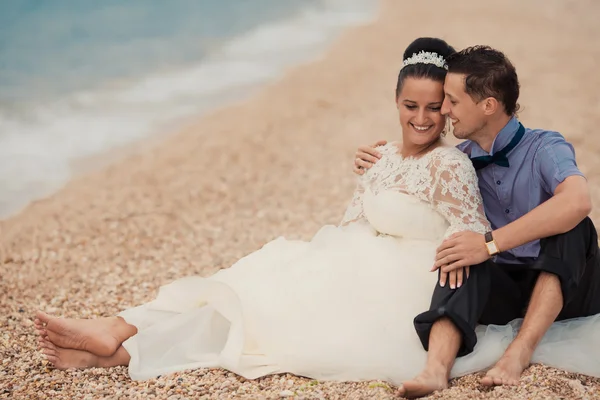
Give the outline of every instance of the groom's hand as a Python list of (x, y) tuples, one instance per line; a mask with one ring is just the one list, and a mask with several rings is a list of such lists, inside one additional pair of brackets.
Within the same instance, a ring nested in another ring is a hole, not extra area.
[(367, 169), (371, 168), (373, 164), (374, 164), (381, 158), (381, 154), (375, 149), (378, 146), (384, 145), (388, 142), (384, 140), (378, 140), (375, 144), (371, 146), (365, 145), (359, 147), (355, 155), (355, 160), (353, 169), (355, 173), (359, 175), (363, 175)]
[(485, 245), (485, 240), (484, 235), (469, 231), (465, 231), (454, 234), (448, 238), (438, 247), (434, 265), (431, 271), (434, 271), (440, 268), (442, 273), (447, 273), (462, 268), (479, 264), (490, 258), (489, 254)]

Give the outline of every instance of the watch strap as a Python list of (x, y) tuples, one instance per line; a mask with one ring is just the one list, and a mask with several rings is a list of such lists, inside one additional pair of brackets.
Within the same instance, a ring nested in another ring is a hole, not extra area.
[(488, 243), (493, 241), (494, 240), (492, 234), (492, 232), (490, 231), (485, 233), (485, 242)]

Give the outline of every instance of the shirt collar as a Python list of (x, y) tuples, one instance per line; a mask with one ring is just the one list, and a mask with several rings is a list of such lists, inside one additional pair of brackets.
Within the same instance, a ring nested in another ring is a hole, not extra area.
[(509, 144), (519, 128), (519, 122), (516, 117), (513, 116), (497, 135), (494, 140), (491, 147), (491, 151), (492, 152), (488, 153), (484, 150), (476, 143), (472, 142), (471, 154), (470, 155), (472, 158), (481, 156), (492, 155), (496, 152), (499, 151)]

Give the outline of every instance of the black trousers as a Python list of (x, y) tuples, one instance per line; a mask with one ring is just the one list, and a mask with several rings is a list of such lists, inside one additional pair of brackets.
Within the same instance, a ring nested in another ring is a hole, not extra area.
[(470, 268), (470, 275), (460, 288), (452, 289), (436, 284), (429, 310), (415, 317), (414, 326), (425, 350), (428, 350), (430, 332), (434, 322), (443, 317), (449, 318), (462, 333), (462, 341), (458, 356), (463, 356), (472, 352), (477, 340), (474, 329), (477, 324), (494, 324), (503, 325), (515, 319), (524, 317), (528, 304), (539, 274), (543, 271), (557, 275), (560, 281), (563, 298), (563, 307), (557, 320), (588, 316), (600, 313), (600, 255), (597, 232), (590, 218), (586, 218), (578, 226), (566, 233), (542, 239), (540, 254), (537, 260), (524, 264), (498, 264), (488, 261)]

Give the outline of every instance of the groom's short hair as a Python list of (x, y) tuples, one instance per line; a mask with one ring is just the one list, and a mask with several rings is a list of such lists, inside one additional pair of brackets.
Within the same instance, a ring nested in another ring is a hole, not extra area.
[(506, 114), (513, 115), (519, 110), (518, 101), (520, 86), (515, 68), (509, 60), (503, 53), (488, 46), (480, 46), (469, 47), (451, 55), (447, 58), (448, 72), (466, 75), (465, 82), (465, 90), (476, 102), (489, 97), (493, 97), (503, 104)]

